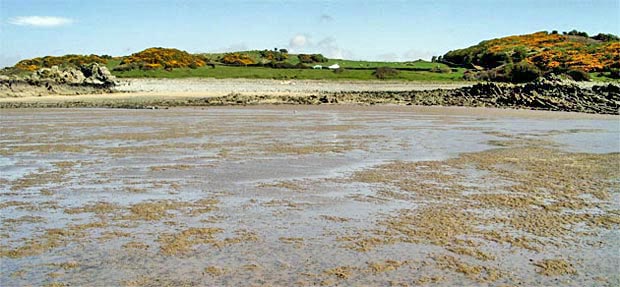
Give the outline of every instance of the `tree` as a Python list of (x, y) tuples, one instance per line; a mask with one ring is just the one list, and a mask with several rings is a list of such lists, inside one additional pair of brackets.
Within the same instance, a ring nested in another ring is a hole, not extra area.
[(379, 79), (385, 79), (392, 78), (398, 76), (399, 72), (399, 71), (393, 68), (387, 67), (379, 67), (371, 74), (374, 76)]
[(595, 36), (591, 37), (593, 39), (605, 42), (618, 41), (620, 41), (620, 38), (617, 36), (613, 34), (608, 34), (600, 33)]
[(513, 53), (511, 56), (513, 62), (516, 63), (520, 62), (523, 60), (527, 57), (527, 50), (523, 47), (515, 47)]
[(566, 34), (569, 35), (578, 36), (589, 37), (587, 33), (586, 32), (578, 31), (574, 29), (570, 31)]

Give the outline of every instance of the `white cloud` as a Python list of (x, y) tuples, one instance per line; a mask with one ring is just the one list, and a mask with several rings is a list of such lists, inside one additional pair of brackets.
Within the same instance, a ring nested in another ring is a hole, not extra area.
[(320, 41), (317, 45), (317, 49), (327, 57), (329, 58), (342, 59), (351, 59), (353, 55), (350, 51), (343, 49), (338, 46), (337, 41), (334, 37), (326, 37)]
[(289, 47), (293, 49), (302, 48), (310, 44), (310, 41), (308, 37), (304, 35), (298, 34), (294, 36), (294, 37), (290, 39), (289, 43)]
[(350, 51), (339, 47), (335, 38), (333, 37), (327, 37), (315, 43), (309, 35), (298, 34), (289, 40), (289, 48), (291, 52), (298, 53), (320, 53), (329, 58), (336, 59), (352, 59), (355, 55)]
[(10, 24), (21, 26), (46, 27), (54, 27), (68, 25), (74, 22), (72, 19), (60, 17), (48, 16), (20, 16), (18, 17), (10, 18), (9, 21)]
[(413, 49), (406, 51), (403, 56), (403, 57), (405, 61), (409, 61), (421, 59), (426, 60), (430, 60), (433, 55), (437, 55), (437, 53), (434, 53), (429, 51), (425, 51)]

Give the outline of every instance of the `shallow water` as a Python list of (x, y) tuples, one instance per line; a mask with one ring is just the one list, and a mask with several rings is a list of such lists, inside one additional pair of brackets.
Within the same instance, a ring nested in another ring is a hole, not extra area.
[[(1, 110), (0, 159), (0, 217), (2, 224), (0, 243), (4, 250), (14, 250), (31, 242), (51, 245), (33, 253), (2, 255), (1, 286), (42, 285), (57, 282), (73, 285), (107, 286), (210, 285), (359, 285), (416, 284), (416, 279), (443, 277), (432, 284), (451, 285), (461, 282), (480, 285), (457, 272), (446, 272), (425, 261), (430, 253), (445, 252), (439, 245), (396, 243), (363, 252), (346, 248), (339, 238), (375, 226), (378, 219), (405, 209), (415, 209), (420, 203), (406, 196), (391, 198), (378, 195), (383, 187), (349, 180), (355, 172), (393, 161), (437, 161), (500, 147), (504, 141), (519, 139), (526, 145), (536, 141), (562, 151), (586, 153), (620, 153), (618, 118), (584, 119), (561, 119), (466, 113), (449, 115), (433, 112), (346, 107), (325, 109), (320, 107), (302, 108), (227, 107), (202, 109), (138, 110), (77, 109)], [(572, 246), (542, 252), (503, 252), (496, 265), (514, 268), (510, 275), (489, 284), (616, 284), (620, 245), (617, 227), (594, 235), (601, 244), (595, 248)], [(537, 275), (525, 258), (544, 258), (546, 254), (559, 254), (572, 249), (580, 265), (577, 275), (546, 277)], [(162, 253), (162, 243), (167, 234), (177, 234), (192, 227), (221, 229), (212, 238), (201, 234), (175, 242), (190, 245), (173, 254)], [(133, 205), (154, 200), (176, 200), (173, 205), (148, 213), (164, 215), (155, 219), (131, 217)], [(387, 272), (372, 272), (365, 269), (371, 263), (386, 260), (411, 262)], [(99, 202), (114, 204), (114, 209), (100, 212), (71, 212), (71, 208), (79, 208)], [(59, 237), (50, 238), (46, 233), (52, 228), (64, 229), (96, 222), (99, 226), (83, 226)], [(196, 212), (202, 205), (184, 205), (206, 198), (216, 200), (208, 211)], [(356, 270), (349, 275), (335, 275), (325, 270), (349, 265)], [(473, 167), (468, 175), (477, 179), (482, 177)], [(140, 248), (128, 247), (127, 242), (141, 242)]]

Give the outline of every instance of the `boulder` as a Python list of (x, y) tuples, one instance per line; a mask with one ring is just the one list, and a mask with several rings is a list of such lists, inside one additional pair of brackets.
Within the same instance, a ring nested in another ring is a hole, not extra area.
[(96, 63), (91, 63), (93, 64), (84, 65), (80, 67), (81, 71), (86, 78), (84, 82), (88, 84), (101, 85), (115, 85), (115, 78), (105, 66), (100, 65)]

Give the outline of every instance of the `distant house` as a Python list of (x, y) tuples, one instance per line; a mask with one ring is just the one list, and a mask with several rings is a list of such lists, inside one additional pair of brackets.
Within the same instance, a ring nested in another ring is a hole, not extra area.
[(320, 69), (324, 68), (320, 65), (316, 65), (311, 68), (315, 69)]
[(328, 67), (330, 69), (335, 70), (340, 68), (340, 67), (337, 63)]

